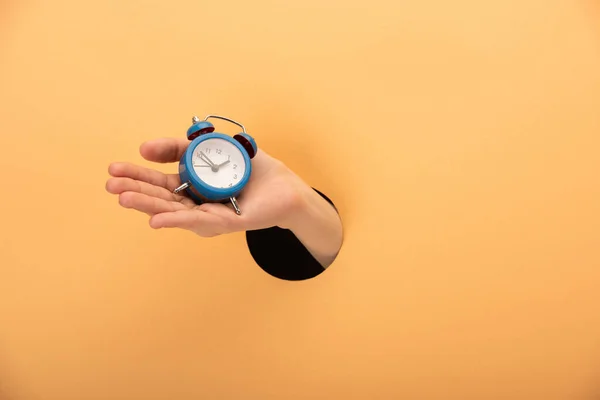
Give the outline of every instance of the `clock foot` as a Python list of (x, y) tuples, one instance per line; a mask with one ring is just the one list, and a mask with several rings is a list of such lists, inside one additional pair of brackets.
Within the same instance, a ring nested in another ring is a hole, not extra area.
[(184, 183), (178, 187), (172, 192), (175, 194), (177, 194), (184, 190), (190, 186), (189, 182), (186, 182)]
[(234, 208), (237, 215), (239, 215), (241, 214), (241, 210), (240, 210), (239, 206), (235, 197), (230, 197), (230, 200)]

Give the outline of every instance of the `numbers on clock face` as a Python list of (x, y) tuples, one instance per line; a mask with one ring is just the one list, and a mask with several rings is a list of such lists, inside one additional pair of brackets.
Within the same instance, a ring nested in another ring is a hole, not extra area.
[(192, 158), (194, 171), (203, 182), (208, 185), (217, 188), (230, 188), (240, 183), (245, 171), (245, 162), (242, 152), (233, 144), (226, 140), (218, 138), (211, 138), (200, 143), (194, 150)]

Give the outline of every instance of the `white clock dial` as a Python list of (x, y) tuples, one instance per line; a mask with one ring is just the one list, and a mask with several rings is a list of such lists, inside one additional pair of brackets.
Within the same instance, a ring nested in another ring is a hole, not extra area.
[(217, 188), (226, 188), (235, 186), (240, 183), (246, 169), (244, 158), (242, 152), (232, 143), (226, 140), (218, 138), (211, 138), (200, 143), (194, 150), (192, 161), (194, 166), (194, 170), (200, 179), (208, 185)]

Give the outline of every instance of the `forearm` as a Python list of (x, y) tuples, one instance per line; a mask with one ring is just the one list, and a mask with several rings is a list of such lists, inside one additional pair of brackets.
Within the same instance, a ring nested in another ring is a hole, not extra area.
[(324, 268), (327, 268), (335, 259), (341, 247), (343, 239), (343, 230), (341, 220), (335, 208), (309, 186), (301, 190), (301, 199), (300, 204), (296, 213), (290, 224), (289, 228), (312, 255)]

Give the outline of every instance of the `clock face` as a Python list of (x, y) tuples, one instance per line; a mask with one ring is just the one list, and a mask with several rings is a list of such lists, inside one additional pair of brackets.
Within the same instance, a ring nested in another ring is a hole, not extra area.
[(193, 167), (200, 180), (210, 186), (217, 188), (227, 188), (235, 186), (240, 183), (246, 171), (246, 167), (244, 157), (241, 151), (232, 143), (226, 140), (218, 138), (211, 138), (201, 142), (194, 150), (192, 157)]

